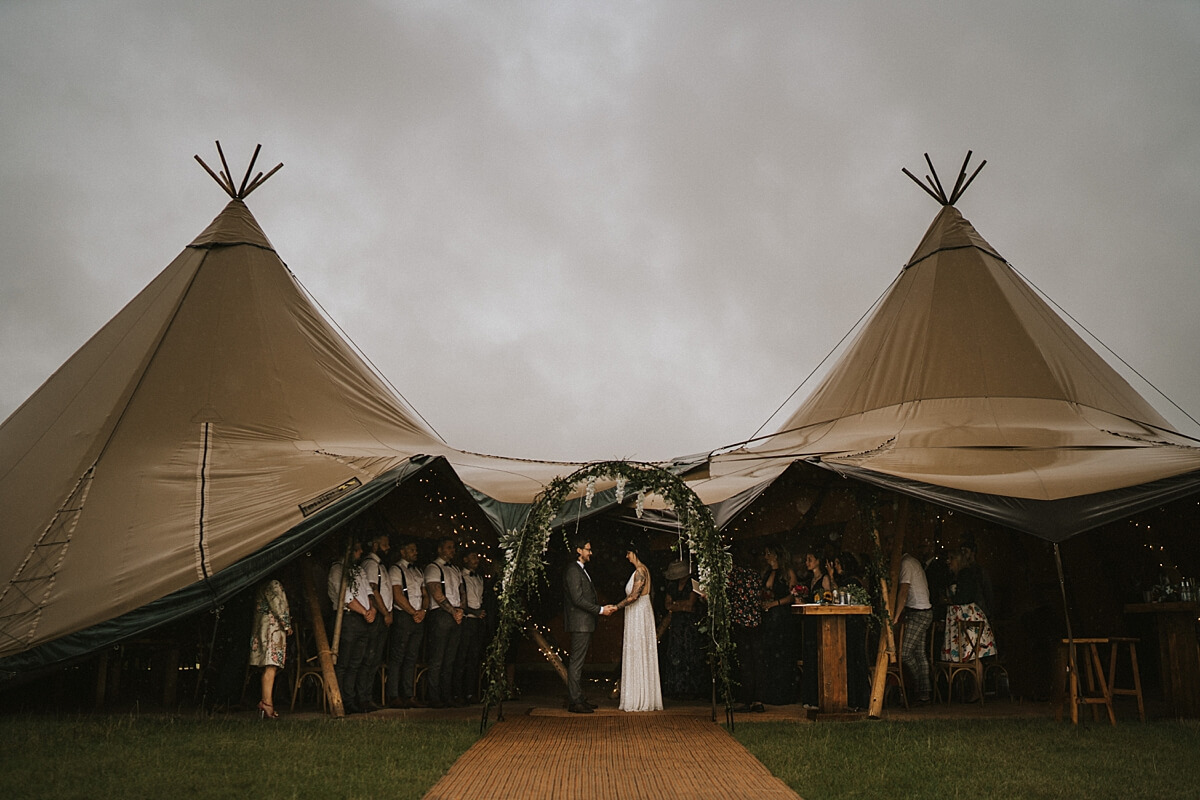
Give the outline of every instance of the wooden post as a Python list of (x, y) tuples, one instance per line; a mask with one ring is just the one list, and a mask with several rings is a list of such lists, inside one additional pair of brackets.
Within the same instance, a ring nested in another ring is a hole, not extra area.
[(308, 602), (324, 685), (332, 716), (339, 718), (346, 716), (341, 695), (335, 672), (333, 656), (327, 637), (324, 621), (314, 579), (311, 559), (302, 570), (306, 598)]
[[(884, 603), (888, 623), (882, 626), (879, 645), (873, 678), (868, 717), (879, 718), (882, 713), (888, 663), (897, 661), (900, 655), (896, 651), (894, 632), (891, 623), (896, 597), (894, 593), (898, 579), (908, 513), (908, 502), (902, 499), (901, 504), (898, 508), (892, 545), (891, 559), (887, 577), (881, 576), (881, 596)], [(877, 549), (881, 549), (880, 536), (877, 523), (872, 529), (871, 533)]]
[(348, 586), (351, 556), (354, 548), (354, 540), (352, 537), (348, 543), (346, 552), (343, 558), (341, 575), (338, 592), (339, 601), (334, 603), (334, 617), (335, 621), (331, 651), (335, 663), (339, 651), (340, 635), (345, 608), (345, 604), (341, 599), (345, 597), (345, 593)]
[(567, 672), (561, 660), (544, 636), (536, 629), (532, 623), (527, 624), (527, 631), (545, 658), (553, 667), (565, 685), (568, 680)]

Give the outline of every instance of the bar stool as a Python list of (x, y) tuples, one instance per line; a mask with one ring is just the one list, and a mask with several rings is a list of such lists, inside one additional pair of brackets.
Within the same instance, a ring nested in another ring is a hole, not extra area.
[[(1100, 710), (1096, 706), (1104, 705), (1111, 725), (1116, 725), (1109, 685), (1097, 646), (1111, 642), (1108, 638), (1098, 637), (1063, 639), (1059, 652), (1059, 679), (1056, 683), (1058, 699), (1055, 719), (1061, 721), (1063, 714), (1063, 705), (1069, 703), (1071, 723), (1079, 723), (1079, 706), (1084, 705), (1093, 705), (1093, 720), (1100, 720)], [(1070, 671), (1071, 655), (1067, 650), (1072, 642), (1075, 649), (1074, 659), (1076, 671)], [(1083, 672), (1086, 679), (1086, 692), (1081, 682), (1079, 672)]]
[[(1111, 645), (1109, 661), (1108, 688), (1110, 696), (1136, 696), (1140, 721), (1145, 722), (1145, 712), (1136, 650), (1137, 638), (1125, 637), (1109, 637)], [(1128, 646), (1133, 683), (1132, 687), (1116, 687), (1116, 669), (1119, 650), (1122, 645)]]

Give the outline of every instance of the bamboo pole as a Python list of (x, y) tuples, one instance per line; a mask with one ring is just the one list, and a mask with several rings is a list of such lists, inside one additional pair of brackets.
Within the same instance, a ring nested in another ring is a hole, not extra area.
[(346, 716), (339, 685), (336, 678), (333, 655), (330, 648), (313, 575), (311, 558), (303, 568), (305, 596), (308, 602), (325, 690), (332, 716), (339, 718)]
[[(888, 574), (881, 577), (881, 594), (884, 604), (887, 623), (881, 626), (880, 639), (873, 678), (868, 716), (877, 720), (882, 714), (888, 663), (898, 661), (899, 655), (896, 651), (894, 631), (891, 622), (896, 597), (894, 593), (899, 574), (909, 508), (907, 499), (903, 499), (897, 509), (897, 517)], [(881, 550), (881, 544), (878, 523), (872, 527), (872, 536), (877, 548)]]

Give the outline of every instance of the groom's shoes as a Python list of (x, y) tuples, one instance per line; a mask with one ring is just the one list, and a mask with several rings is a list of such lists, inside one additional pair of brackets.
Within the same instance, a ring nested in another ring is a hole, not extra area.
[(578, 713), (587, 714), (594, 713), (592, 705), (585, 703), (573, 703), (568, 706), (568, 711), (571, 713)]
[(591, 709), (597, 709), (598, 705), (586, 699), (583, 704), (587, 706)]

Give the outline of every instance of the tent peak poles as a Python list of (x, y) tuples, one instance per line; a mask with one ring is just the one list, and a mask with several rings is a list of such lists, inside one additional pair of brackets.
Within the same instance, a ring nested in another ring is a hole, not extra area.
[(968, 179), (965, 174), (974, 151), (968, 150), (953, 189), (948, 197), (928, 153), (923, 154), (930, 171), (923, 182), (906, 168), (902, 168), (902, 172), (912, 180), (924, 191), (944, 206), (953, 206), (961, 197), (988, 161), (982, 161)]
[(282, 161), (264, 175), (260, 170), (251, 181), (251, 176), (262, 145), (258, 144), (255, 149), (241, 184), (236, 189), (232, 179), (232, 175), (218, 139), (216, 146), (223, 169), (219, 174), (210, 168), (199, 155), (194, 155), (195, 159), (217, 183), (232, 199), (243, 200), (283, 166)]

